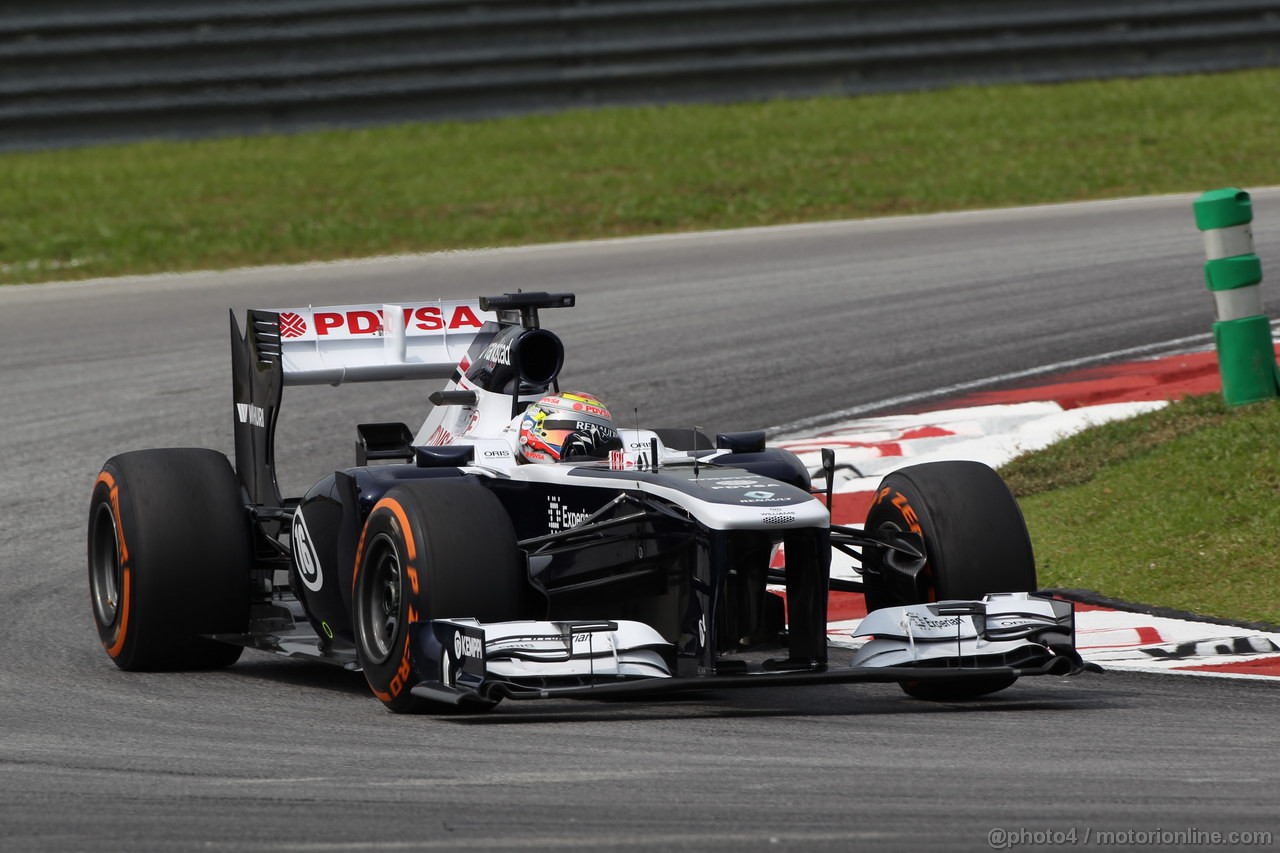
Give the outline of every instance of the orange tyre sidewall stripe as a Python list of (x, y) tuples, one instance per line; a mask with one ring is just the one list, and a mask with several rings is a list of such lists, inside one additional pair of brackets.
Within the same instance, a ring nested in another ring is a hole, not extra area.
[(354, 600), (356, 588), (356, 584), (363, 560), (364, 546), (370, 521), (379, 509), (386, 509), (394, 515), (400, 526), (405, 543), (410, 564), (407, 569), (411, 579), (414, 593), (418, 593), (418, 584), (417, 573), (411, 564), (416, 558), (416, 547), (414, 538), (408, 522), (407, 513), (396, 499), (382, 498), (371, 510), (369, 518), (361, 532), (357, 548), (355, 563), (353, 570), (352, 595)]
[(122, 651), (127, 638), (131, 603), (131, 574), (130, 557), (120, 511), (119, 487), (110, 473), (104, 470), (100, 473), (95, 485), (103, 483), (107, 488), (115, 526), (118, 555), (121, 564), (122, 576), (121, 600), (114, 642), (109, 644), (104, 640), (103, 645), (107, 652), (113, 659), (118, 657)]
[[(419, 594), (419, 577), (413, 562), (417, 555), (416, 545), (406, 512), (400, 503), (393, 498), (382, 498), (373, 508), (361, 534), (357, 549), (355, 565), (353, 569), (352, 597), (355, 602), (358, 579), (364, 556), (364, 545), (369, 524), (380, 509), (385, 509), (393, 515), (399, 525), (407, 553), (405, 571), (415, 597)], [(399, 667), (388, 686), (388, 692), (383, 692), (370, 682), (370, 687), (375, 696), (385, 703), (390, 703), (403, 689), (405, 681), (401, 674), (411, 666), (411, 652), (408, 633), (406, 628), (404, 647)], [(417, 621), (418, 613), (413, 603), (409, 603), (407, 609), (407, 622)], [(369, 681), (366, 667), (366, 681)]]
[(392, 512), (400, 524), (406, 546), (408, 559), (412, 562), (416, 557), (416, 546), (405, 510), (397, 500), (390, 498), (383, 498), (374, 506), (374, 513), (380, 508), (385, 508)]

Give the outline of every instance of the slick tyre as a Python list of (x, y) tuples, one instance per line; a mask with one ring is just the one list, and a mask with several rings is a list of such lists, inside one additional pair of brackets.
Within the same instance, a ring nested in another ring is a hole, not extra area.
[[(530, 589), (511, 520), (497, 497), (476, 481), (466, 477), (404, 483), (388, 491), (368, 516), (358, 548), (353, 584), (354, 622), (358, 657), (372, 692), (394, 713), (417, 713), (450, 710), (454, 707), (411, 695), (413, 685), (437, 674), (416, 671), (409, 627), (415, 622), (440, 618), (471, 617), (487, 623), (529, 618)], [(461, 710), (488, 710), (497, 702), (476, 702), (457, 708)]]
[[(868, 609), (952, 599), (979, 599), (987, 593), (1033, 591), (1038, 587), (1032, 546), (1020, 509), (1004, 481), (988, 465), (969, 461), (946, 461), (906, 467), (884, 477), (865, 523), (867, 529), (887, 528), (918, 532), (923, 538), (927, 560), (917, 601), (901, 600), (868, 582), (866, 596)], [(960, 682), (927, 681), (902, 683), (903, 690), (916, 698), (937, 701), (961, 700), (994, 693), (1015, 683), (1015, 676)]]
[(250, 526), (238, 481), (225, 455), (205, 449), (157, 449), (125, 453), (108, 460), (93, 486), (88, 519), (88, 571), (92, 611), (102, 645), (118, 667), (129, 671), (203, 669), (229, 666), (239, 659), (242, 647), (207, 639), (202, 635), (244, 632), (248, 626), (252, 559)]

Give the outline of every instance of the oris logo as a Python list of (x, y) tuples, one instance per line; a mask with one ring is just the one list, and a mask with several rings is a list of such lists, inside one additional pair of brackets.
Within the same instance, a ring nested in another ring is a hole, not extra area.
[(477, 637), (471, 636), (459, 632), (455, 634), (453, 644), (455, 657), (460, 659), (465, 657), (474, 658), (483, 658), (483, 643), (481, 639)]
[(485, 450), (482, 454), (484, 458), (510, 458), (512, 455), (511, 451), (507, 450)]

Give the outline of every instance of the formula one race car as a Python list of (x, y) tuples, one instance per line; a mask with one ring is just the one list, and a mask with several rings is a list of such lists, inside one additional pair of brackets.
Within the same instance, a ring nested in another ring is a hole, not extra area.
[[(863, 529), (831, 525), (828, 510), (834, 453), (812, 474), (786, 450), (766, 447), (763, 431), (707, 436), (689, 429), (618, 429), (598, 398), (559, 389), (563, 343), (539, 323), (539, 310), (574, 306), (573, 294), (520, 293), (463, 302), (249, 311), (245, 335), (232, 314), (235, 470), (221, 453), (198, 449), (152, 449), (121, 454), (107, 461), (93, 488), (88, 527), (88, 569), (94, 617), (107, 655), (127, 671), (230, 666), (245, 646), (362, 670), (374, 694), (393, 711), (494, 707), (501, 699), (597, 698), (711, 688), (868, 681), (895, 682), (920, 699), (965, 699), (1003, 689), (1023, 675), (1080, 673), (1072, 604), (1038, 595), (1032, 550), (1019, 509), (1000, 477), (980, 463), (946, 462), (906, 467), (884, 478)], [(272, 444), (284, 385), (418, 379), (449, 380), (416, 435), (401, 423), (360, 424), (354, 465), (328, 475), (301, 497), (280, 496)], [(855, 633), (866, 641), (838, 666), (829, 659), (827, 599), (832, 589), (864, 591), (870, 612)], [(833, 548), (859, 560), (861, 580), (834, 581), (829, 577)], [(819, 472), (825, 477), (827, 505), (810, 485)]]

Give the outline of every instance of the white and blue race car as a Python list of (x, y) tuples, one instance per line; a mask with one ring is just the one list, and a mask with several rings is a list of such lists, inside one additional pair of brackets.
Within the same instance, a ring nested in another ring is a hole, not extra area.
[[(694, 689), (868, 681), (897, 683), (919, 699), (967, 699), (1005, 689), (1022, 676), (1076, 674), (1087, 668), (1075, 650), (1073, 605), (1038, 594), (1031, 544), (1017, 504), (995, 471), (978, 463), (946, 462), (905, 467), (884, 478), (863, 528), (835, 526), (810, 477), (832, 478), (834, 455), (824, 452), (824, 470), (811, 472), (786, 450), (766, 447), (764, 432), (706, 435), (683, 428), (619, 429), (600, 399), (558, 388), (565, 347), (539, 320), (539, 311), (574, 306), (573, 294), (519, 293), (468, 301), (249, 311), (244, 333), (232, 314), (235, 464), (211, 449), (153, 449), (123, 453), (107, 461), (93, 489), (88, 526), (88, 570), (95, 623), (109, 657), (127, 670), (205, 668), (232, 665), (245, 646), (362, 670), (373, 693), (393, 712), (493, 708), (500, 700), (658, 695)], [(355, 465), (336, 469), (298, 497), (280, 495), (272, 447), (283, 391), (287, 385), (418, 379), (448, 380), (417, 432), (400, 423), (358, 424)], [(864, 640), (854, 652), (828, 646), (828, 597), (832, 590), (862, 591), (870, 612), (855, 632)], [(860, 580), (833, 580), (829, 575), (833, 548), (857, 560)]]

